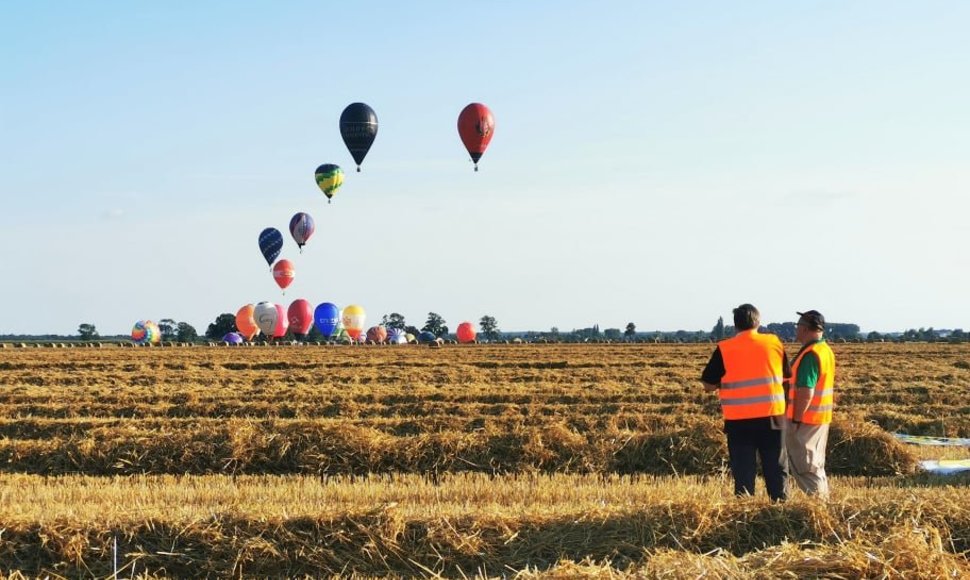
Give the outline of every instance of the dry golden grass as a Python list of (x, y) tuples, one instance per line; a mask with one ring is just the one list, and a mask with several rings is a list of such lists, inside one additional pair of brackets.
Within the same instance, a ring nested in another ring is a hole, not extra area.
[[(729, 494), (717, 398), (702, 391), (697, 380), (712, 345), (525, 345), (515, 346), (100, 349), (5, 349), (0, 365), (0, 573), (78, 577), (108, 575), (111, 545), (117, 537), (128, 574), (161, 577), (328, 575), (571, 578), (970, 577), (965, 554), (970, 546), (969, 479), (921, 476), (836, 479), (833, 500), (827, 504), (800, 498), (778, 507), (759, 497), (738, 501)], [(918, 457), (967, 457), (967, 450), (902, 446), (888, 432), (970, 437), (970, 407), (964, 401), (970, 378), (970, 345), (835, 344), (838, 361), (837, 409), (828, 458), (830, 472), (870, 476), (910, 474)]]
[(784, 505), (770, 504), (764, 498), (734, 499), (724, 479), (572, 476), (490, 476), (468, 474), (444, 476), (437, 482), (413, 475), (362, 478), (134, 476), (122, 478), (2, 476), (0, 559), (10, 571), (18, 569), (74, 575), (110, 573), (112, 547), (116, 537), (121, 545), (121, 564), (145, 572), (197, 577), (209, 575), (291, 575), (348, 573), (418, 575), (521, 571), (569, 572), (572, 562), (600, 562), (589, 569), (645, 577), (706, 569), (730, 577), (732, 571), (804, 574), (862, 571), (863, 576), (932, 577), (942, 570), (970, 574), (964, 553), (970, 548), (970, 509), (965, 488), (943, 487), (919, 488), (862, 479), (837, 479), (832, 500), (826, 503), (798, 496)]

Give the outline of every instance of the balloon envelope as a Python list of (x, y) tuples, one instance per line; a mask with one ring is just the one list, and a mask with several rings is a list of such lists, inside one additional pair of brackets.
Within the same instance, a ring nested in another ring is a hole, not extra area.
[(256, 323), (254, 316), (255, 308), (253, 304), (248, 304), (237, 310), (236, 319), (236, 323), (237, 331), (247, 340), (251, 340), (259, 332), (259, 328)]
[(332, 303), (325, 302), (318, 305), (314, 312), (314, 323), (321, 334), (325, 337), (331, 337), (338, 326), (340, 322), (340, 312), (338, 307)]
[(138, 320), (133, 326), (131, 336), (132, 341), (138, 344), (144, 344), (152, 341), (152, 337), (151, 321), (146, 321)]
[(283, 259), (276, 263), (273, 267), (273, 275), (276, 282), (282, 290), (291, 284), (295, 276), (295, 269), (293, 265), (289, 260)]
[(268, 302), (259, 302), (254, 309), (254, 318), (258, 327), (266, 337), (273, 337), (277, 324), (277, 318), (280, 316), (275, 304)]
[(289, 319), (287, 318), (286, 311), (283, 306), (279, 304), (274, 304), (277, 311), (276, 325), (272, 336), (275, 338), (281, 338), (285, 336), (289, 327)]
[(315, 224), (313, 219), (308, 213), (300, 212), (291, 217), (289, 228), (293, 238), (301, 249), (307, 242), (313, 234), (315, 230)]
[(348, 335), (355, 340), (358, 340), (363, 329), (366, 319), (366, 314), (363, 308), (358, 305), (350, 305), (343, 310), (342, 317), (343, 326), (346, 330)]
[(484, 105), (480, 103), (471, 103), (462, 110), (458, 119), (458, 131), (461, 139), (473, 161), (477, 171), (477, 163), (487, 148), (494, 134), (495, 124), (491, 111)]
[(342, 184), (344, 178), (342, 169), (338, 166), (333, 164), (323, 164), (318, 167), (315, 172), (315, 176), (316, 182), (321, 191), (327, 196), (328, 200), (334, 196)]
[(244, 342), (243, 337), (238, 333), (234, 332), (230, 332), (223, 336), (222, 341), (228, 344), (240, 344)]
[(259, 249), (269, 265), (272, 265), (281, 252), (283, 244), (283, 237), (280, 231), (275, 228), (266, 228), (259, 234)]
[(475, 329), (471, 322), (462, 322), (458, 327), (456, 333), (457, 339), (459, 343), (469, 343), (474, 342), (476, 335)]
[(403, 344), (407, 343), (407, 339), (405, 334), (403, 330), (398, 328), (389, 328), (387, 334), (387, 342), (391, 344)]
[(388, 334), (386, 328), (382, 326), (376, 326), (369, 328), (366, 334), (366, 340), (377, 343), (382, 343), (386, 341), (388, 337)]
[(428, 331), (424, 331), (418, 334), (417, 341), (420, 343), (425, 344), (433, 342), (438, 338), (434, 334)]
[(339, 125), (341, 135), (357, 166), (357, 170), (360, 171), (360, 166), (374, 141), (378, 130), (378, 122), (376, 114), (372, 108), (363, 103), (357, 102), (347, 106), (341, 114)]
[(291, 303), (287, 311), (287, 315), (290, 327), (296, 335), (306, 335), (314, 323), (313, 309), (309, 302), (304, 299), (298, 299)]

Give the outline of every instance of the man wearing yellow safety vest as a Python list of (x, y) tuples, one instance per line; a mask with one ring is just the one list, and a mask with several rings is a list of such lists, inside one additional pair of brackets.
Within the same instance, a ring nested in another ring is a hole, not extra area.
[(758, 456), (760, 455), (763, 473), (769, 497), (776, 502), (786, 500), (786, 477), (787, 459), (783, 457), (783, 441), (782, 434), (786, 403), (783, 382), (791, 373), (784, 347), (776, 335), (759, 333), (760, 313), (753, 305), (743, 304), (733, 310), (736, 336), (719, 342), (701, 376), (706, 390), (718, 392), (725, 424), (730, 464), (736, 495), (754, 495)]
[(792, 366), (792, 380), (789, 390), (787, 414), (790, 424), (784, 435), (790, 473), (800, 489), (809, 494), (827, 498), (829, 489), (824, 467), (827, 441), (832, 415), (835, 366), (834, 354), (823, 337), (825, 319), (816, 309), (798, 313), (799, 317), (796, 328), (796, 338), (803, 345)]

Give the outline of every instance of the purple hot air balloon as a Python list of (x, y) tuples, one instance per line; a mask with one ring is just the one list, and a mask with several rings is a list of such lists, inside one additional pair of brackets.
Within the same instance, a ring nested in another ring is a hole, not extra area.
[(222, 339), (223, 342), (230, 345), (236, 345), (244, 343), (244, 338), (238, 333), (234, 332), (230, 332), (225, 335)]
[(291, 218), (289, 227), (292, 236), (298, 245), (302, 254), (302, 248), (307, 242), (313, 234), (315, 230), (315, 224), (313, 219), (309, 214), (302, 212), (298, 212)]

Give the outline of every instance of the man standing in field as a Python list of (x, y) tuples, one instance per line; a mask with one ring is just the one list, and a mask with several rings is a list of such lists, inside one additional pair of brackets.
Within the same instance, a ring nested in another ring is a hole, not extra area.
[(785, 395), (783, 381), (791, 374), (782, 342), (775, 335), (759, 333), (760, 313), (752, 304), (743, 304), (733, 310), (736, 336), (719, 342), (701, 377), (707, 391), (718, 391), (725, 424), (731, 471), (734, 479), (736, 495), (754, 495), (758, 455), (760, 455), (768, 495), (774, 501), (786, 500), (786, 459), (782, 457), (783, 445), (782, 432), (785, 410)]
[(790, 424), (785, 434), (785, 443), (791, 474), (800, 489), (809, 494), (827, 498), (829, 489), (824, 467), (827, 441), (832, 414), (835, 365), (834, 354), (823, 337), (825, 319), (816, 309), (804, 312), (798, 312), (799, 318), (796, 328), (796, 337), (802, 346), (793, 364), (787, 415)]

